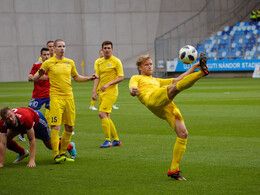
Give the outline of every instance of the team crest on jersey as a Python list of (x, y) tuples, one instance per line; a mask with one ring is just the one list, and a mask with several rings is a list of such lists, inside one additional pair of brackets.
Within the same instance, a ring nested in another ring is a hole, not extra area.
[(110, 67), (113, 65), (109, 63), (108, 64), (107, 62), (107, 66)]
[(64, 63), (68, 66), (69, 66), (69, 63), (67, 62)]

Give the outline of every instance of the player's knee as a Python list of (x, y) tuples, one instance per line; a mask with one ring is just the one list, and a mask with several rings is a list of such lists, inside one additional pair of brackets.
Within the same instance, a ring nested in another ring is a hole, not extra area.
[(51, 125), (51, 129), (60, 130), (60, 126), (56, 125)]
[(68, 132), (73, 132), (74, 128), (74, 126), (65, 125), (65, 130)]
[(100, 110), (98, 114), (100, 118), (101, 119), (108, 118), (108, 114), (104, 112), (100, 112)]
[(177, 136), (184, 139), (187, 139), (188, 135), (188, 131), (185, 129), (181, 130), (183, 131), (178, 132), (178, 135)]

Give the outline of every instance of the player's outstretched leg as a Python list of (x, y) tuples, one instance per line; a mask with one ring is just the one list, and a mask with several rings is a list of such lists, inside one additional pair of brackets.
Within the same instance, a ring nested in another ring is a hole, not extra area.
[(199, 58), (200, 64), (200, 68), (203, 73), (203, 76), (207, 76), (209, 73), (209, 72), (208, 68), (206, 64), (207, 64), (207, 59), (206, 54), (202, 52), (202, 54), (201, 52)]

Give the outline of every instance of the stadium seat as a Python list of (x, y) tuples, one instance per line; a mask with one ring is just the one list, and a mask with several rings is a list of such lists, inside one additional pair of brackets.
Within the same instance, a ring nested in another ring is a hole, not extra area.
[(203, 44), (197, 44), (197, 48), (198, 52), (206, 51), (209, 59), (260, 59), (260, 22), (238, 22), (233, 26), (228, 26), (224, 27), (223, 31), (219, 31), (214, 35), (210, 36), (209, 39), (204, 40)]

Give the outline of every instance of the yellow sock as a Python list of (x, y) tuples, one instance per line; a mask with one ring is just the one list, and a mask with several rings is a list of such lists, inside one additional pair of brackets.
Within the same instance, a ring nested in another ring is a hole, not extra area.
[(96, 100), (91, 99), (91, 105), (89, 106), (94, 107), (95, 101)]
[(187, 139), (185, 139), (177, 137), (173, 151), (173, 156), (172, 163), (170, 169), (172, 171), (176, 171), (174, 170), (179, 169), (179, 165), (182, 158), (184, 154), (186, 149)]
[(45, 117), (47, 121), (48, 124), (50, 124), (50, 113), (49, 109), (46, 109), (45, 112)]
[(116, 129), (112, 120), (110, 119), (109, 118), (110, 123), (110, 127), (111, 135), (112, 136), (114, 140), (119, 141), (119, 139)]
[(69, 144), (71, 140), (72, 132), (67, 132), (69, 131), (64, 130), (61, 138), (61, 144), (60, 151), (60, 155), (65, 154), (66, 151)]
[(108, 118), (103, 118), (105, 119), (101, 119), (102, 127), (104, 133), (105, 139), (110, 141), (110, 123)]
[(51, 143), (54, 159), (58, 154), (59, 156), (59, 130), (51, 129)]
[(177, 83), (176, 87), (179, 92), (191, 87), (196, 81), (203, 77), (203, 75), (200, 69), (198, 72), (195, 72), (188, 75), (181, 80)]

